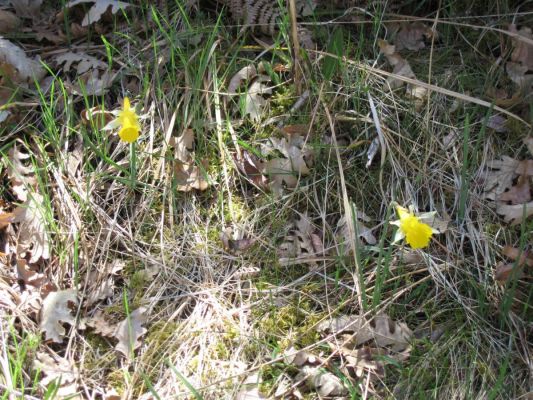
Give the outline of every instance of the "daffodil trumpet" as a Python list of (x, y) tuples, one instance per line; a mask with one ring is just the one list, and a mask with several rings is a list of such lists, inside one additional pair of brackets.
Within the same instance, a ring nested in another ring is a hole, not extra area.
[(112, 130), (120, 127), (118, 134), (121, 140), (129, 144), (136, 142), (139, 137), (141, 129), (138, 116), (135, 111), (131, 106), (129, 98), (125, 97), (123, 101), (123, 109), (111, 112), (117, 117), (107, 124), (104, 130)]
[(134, 187), (136, 182), (136, 153), (135, 144), (140, 135), (141, 125), (140, 127), (139, 118), (135, 111), (131, 106), (129, 98), (125, 97), (123, 101), (123, 106), (121, 110), (118, 110), (111, 112), (117, 117), (107, 124), (104, 130), (109, 130), (119, 128), (118, 135), (121, 140), (122, 141), (130, 144), (130, 168), (131, 186)]
[(420, 213), (415, 213), (413, 206), (409, 206), (409, 210), (396, 204), (395, 205), (396, 211), (398, 215), (399, 219), (391, 222), (392, 225), (398, 226), (393, 242), (393, 244), (403, 239), (414, 249), (424, 248), (428, 246), (432, 237), (432, 235), (439, 232), (430, 225), (432, 221), (434, 221), (436, 212)]

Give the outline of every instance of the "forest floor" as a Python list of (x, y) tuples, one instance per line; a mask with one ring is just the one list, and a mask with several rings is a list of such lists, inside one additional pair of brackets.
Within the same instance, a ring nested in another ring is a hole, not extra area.
[(126, 3), (113, 0), (81, 0), (65, 3), (30, 0), (0, 7), (0, 178), (0, 399), (57, 399), (529, 399), (533, 394), (532, 190), (533, 172), (533, 14), (524, 2), (405, 2), (400, 8), (374, 1), (353, 8), (320, 6), (301, 23), (311, 34), (296, 55), (288, 15), (273, 38), (243, 30), (213, 4), (184, 4), (178, 1)]

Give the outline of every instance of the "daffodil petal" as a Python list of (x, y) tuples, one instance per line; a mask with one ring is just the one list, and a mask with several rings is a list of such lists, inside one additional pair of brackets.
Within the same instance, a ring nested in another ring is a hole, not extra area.
[(107, 123), (102, 129), (104, 131), (112, 130), (115, 129), (121, 125), (119, 120), (117, 119), (113, 119), (113, 120)]

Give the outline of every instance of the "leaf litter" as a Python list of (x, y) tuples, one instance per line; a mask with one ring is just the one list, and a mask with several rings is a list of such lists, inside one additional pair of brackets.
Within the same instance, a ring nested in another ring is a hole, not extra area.
[[(33, 313), (40, 312), (40, 326), (45, 342), (36, 354), (35, 368), (42, 371), (40, 396), (54, 380), (61, 380), (58, 396), (76, 395), (78, 387), (86, 388), (77, 365), (78, 359), (56, 354), (50, 348), (63, 348), (67, 337), (67, 326), (83, 327), (83, 320), (76, 321), (76, 306), (82, 305), (81, 310), (91, 312), (116, 300), (113, 296), (127, 279), (125, 271), (91, 270), (87, 264), (98, 261), (98, 251), (90, 248), (104, 245), (102, 251), (111, 257), (132, 253), (142, 259), (154, 256), (147, 241), (127, 219), (133, 216), (144, 222), (140, 192), (120, 194), (121, 182), (113, 177), (104, 177), (111, 182), (99, 181), (102, 165), (94, 153), (103, 152), (107, 158), (116, 155), (105, 139), (95, 147), (93, 141), (100, 128), (96, 120), (99, 114), (105, 119), (104, 105), (113, 104), (117, 90), (130, 90), (122, 76), (132, 60), (121, 60), (117, 53), (111, 66), (99, 51), (83, 53), (80, 39), (89, 34), (98, 37), (109, 31), (111, 18), (134, 10), (134, 4), (111, 0), (77, 0), (65, 4), (75, 23), (58, 14), (54, 24), (45, 19), (40, 0), (11, 2), (17, 15), (0, 13), (0, 20), (5, 19), (4, 29), (17, 29), (55, 45), (69, 42), (69, 48), (40, 55), (67, 87), (66, 103), (77, 111), (83, 99), (82, 124), (73, 126), (65, 122), (66, 131), (61, 131), (61, 140), (76, 141), (77, 154), (68, 161), (66, 188), (77, 193), (90, 179), (92, 192), (84, 197), (84, 211), (94, 212), (95, 231), (88, 225), (78, 239), (90, 244), (77, 261), (82, 271), (82, 284), (87, 289), (82, 298), (77, 289), (58, 290), (58, 287), (73, 286), (70, 266), (72, 242), (60, 243), (67, 251), (56, 255), (53, 243), (68, 225), (62, 219), (63, 210), (47, 210), (47, 203), (56, 204), (35, 177), (30, 150), (18, 145), (10, 147), (6, 169), (8, 199), (16, 201), (0, 208), (0, 228), (2, 236), (1, 266), (9, 271), (9, 285), (6, 289), (3, 280), (0, 301), (9, 308), (37, 320)], [(404, 363), (409, 356), (412, 333), (407, 325), (382, 314), (370, 319), (352, 315), (343, 315), (316, 328), (330, 347), (301, 352), (286, 361), (298, 369), (298, 373), (284, 371), (275, 381), (277, 388), (271, 392), (275, 397), (290, 396), (302, 398), (305, 391), (314, 390), (318, 396), (338, 398), (347, 395), (346, 381), (338, 378), (339, 371), (353, 384), (359, 384), (367, 373), (371, 387), (385, 372), (386, 362)], [(310, 144), (312, 128), (292, 131), (290, 125), (266, 139), (261, 151), (244, 150), (234, 161), (239, 172), (258, 188), (272, 190), (279, 200), (282, 196), (296, 199), (295, 203), (283, 203), (281, 207), (296, 207), (297, 219), (284, 228), (286, 233), (277, 249), (278, 263), (284, 268), (296, 262), (316, 266), (316, 260), (338, 255), (326, 250), (323, 241), (333, 241), (350, 251), (346, 217), (339, 219), (339, 211), (328, 209), (325, 219), (337, 228), (325, 233), (314, 224), (318, 217), (309, 209), (303, 211), (294, 204), (312, 203), (314, 185), (308, 185), (318, 155)], [(503, 155), (489, 164), (482, 196), (507, 223), (520, 224), (531, 215), (531, 161)], [(31, 111), (46, 112), (40, 107), (32, 106), (34, 78), (42, 79), (46, 74), (33, 45), (28, 53), (13, 41), (2, 39), (2, 97), (4, 104), (22, 99), (25, 107), (33, 107)], [(162, 254), (164, 279), (169, 270), (182, 268), (190, 259), (201, 266), (202, 272), (193, 271), (187, 278), (194, 280), (194, 290), (170, 280), (164, 283), (172, 285), (172, 294), (164, 294), (174, 300), (174, 291), (180, 292), (175, 299), (187, 298), (186, 315), (199, 304), (207, 311), (195, 319), (203, 321), (211, 309), (223, 307), (210, 287), (205, 289), (202, 280), (208, 253), (196, 258), (194, 242), (190, 247), (173, 249), (174, 242), (167, 243), (171, 231), (178, 226), (171, 224), (160, 231), (161, 249), (172, 248), (172, 255)], [(228, 98), (239, 97), (241, 114), (255, 130), (252, 135), (264, 135), (257, 123), (265, 119), (274, 89), (263, 65), (254, 61), (235, 75), (228, 85)], [(212, 183), (209, 175), (215, 175), (195, 147), (195, 132), (188, 128), (190, 121), (183, 121), (182, 135), (170, 138), (173, 151), (173, 189), (185, 192), (205, 191)], [(146, 332), (147, 308), (139, 307), (119, 323), (109, 323), (99, 310), (86, 322), (96, 334), (117, 340), (115, 351), (129, 359), (140, 344)], [(378, 43), (395, 75), (416, 79), (414, 72), (401, 51), (422, 51), (437, 35), (425, 23), (401, 23), (392, 46), (384, 41)], [(237, 272), (248, 267), (261, 277), (265, 267), (246, 251), (257, 241), (244, 231), (226, 229), (220, 238), (226, 253), (216, 268), (240, 262)], [(507, 53), (510, 60), (505, 66), (509, 76), (526, 94), (531, 82), (531, 44), (514, 36)], [(494, 268), (494, 280), (505, 284), (516, 271), (519, 278), (531, 268), (530, 249), (521, 250), (508, 245), (500, 254), (514, 263), (503, 262)], [(375, 246), (382, 226), (377, 215), (374, 221), (359, 211), (356, 218), (360, 243)], [(137, 154), (149, 154), (150, 160), (142, 159), (141, 173), (155, 155), (159, 128), (153, 120), (149, 131), (150, 145)], [(491, 118), (488, 127), (499, 133), (514, 133), (512, 119)], [(425, 89), (407, 84), (406, 97), (414, 98), (416, 108), (422, 107), (426, 98)], [(404, 258), (392, 257), (393, 262), (406, 263), (409, 257), (417, 267), (424, 268), (432, 255), (417, 253)], [(258, 388), (265, 383), (259, 375), (251, 383), (252, 389), (239, 392), (245, 398), (267, 398)], [(247, 325), (246, 304), (241, 304), (230, 312), (244, 332)], [(177, 215), (183, 204), (180, 197), (178, 202), (161, 207), (161, 222), (169, 215)], [(44, 137), (40, 122), (31, 121), (33, 135), (40, 146)], [(531, 29), (524, 27), (519, 29), (513, 25), (508, 31), (524, 38), (531, 38)], [(209, 270), (209, 285), (217, 284), (219, 269)], [(391, 76), (387, 84), (393, 89), (402, 87), (404, 82)], [(10, 114), (2, 119), (2, 123), (20, 122), (19, 116)], [(49, 218), (59, 225), (59, 233), (50, 234)], [(235, 361), (219, 358), (221, 372)], [(237, 226), (226, 220), (207, 233), (220, 232), (220, 226)], [(133, 199), (136, 211), (129, 216), (128, 196)], [(238, 141), (248, 141), (248, 132), (238, 131)], [(228, 288), (224, 287), (224, 302), (233, 297)], [(192, 366), (205, 361), (199, 357), (189, 360)], [(176, 320), (189, 322), (186, 317), (176, 312)], [(86, 174), (85, 166), (95, 168), (96, 174)], [(236, 282), (248, 291), (250, 282)], [(195, 384), (205, 381), (190, 373)], [(102, 96), (103, 104), (94, 101), (93, 95)], [(61, 29), (68, 22), (69, 38)], [(45, 151), (52, 155), (52, 146), (45, 144)], [(360, 170), (351, 166), (350, 173), (359, 174)], [(207, 136), (212, 132), (207, 128), (200, 133)], [(221, 191), (220, 201), (224, 202), (226, 193)], [(203, 335), (203, 326), (199, 325), (198, 336)], [(79, 40), (72, 48), (71, 37)], [(201, 198), (188, 196), (195, 203)], [(215, 336), (214, 329), (209, 335), (209, 341)], [(41, 163), (47, 167), (54, 160)], [(355, 198), (354, 203), (360, 204), (361, 198)], [(235, 329), (223, 326), (221, 331)], [(134, 60), (142, 62), (142, 54)], [(150, 79), (141, 79), (150, 86)], [(112, 209), (116, 201), (120, 208)], [(533, 147), (530, 140), (525, 146)]]

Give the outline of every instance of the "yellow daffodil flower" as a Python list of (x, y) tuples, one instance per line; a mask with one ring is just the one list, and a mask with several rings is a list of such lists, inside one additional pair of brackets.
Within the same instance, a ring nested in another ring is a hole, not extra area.
[(140, 129), (141, 129), (138, 117), (133, 107), (131, 107), (129, 98), (125, 97), (123, 101), (123, 109), (113, 112), (117, 117), (108, 124), (104, 129), (113, 129), (120, 127), (118, 134), (121, 140), (128, 143), (132, 143), (136, 141), (140, 134)]
[(428, 246), (433, 233), (439, 233), (439, 231), (433, 228), (428, 224), (422, 221), (426, 220), (429, 221), (433, 220), (436, 213), (433, 212), (416, 215), (412, 206), (407, 209), (396, 204), (396, 209), (399, 219), (391, 222), (391, 224), (400, 227), (397, 231), (393, 243), (405, 238), (407, 243), (414, 249), (420, 249)]

